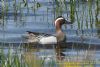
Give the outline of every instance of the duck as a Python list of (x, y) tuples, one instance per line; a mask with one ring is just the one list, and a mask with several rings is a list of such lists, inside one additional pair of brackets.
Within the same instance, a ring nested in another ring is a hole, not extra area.
[(27, 32), (26, 30), (27, 34), (26, 38), (28, 43), (33, 43), (46, 44), (57, 44), (59, 42), (66, 42), (66, 36), (63, 31), (62, 28), (63, 25), (66, 24), (71, 24), (73, 23), (67, 20), (63, 17), (62, 16), (58, 16), (55, 20), (54, 22), (55, 30), (55, 35), (51, 34), (43, 33), (28, 31)]

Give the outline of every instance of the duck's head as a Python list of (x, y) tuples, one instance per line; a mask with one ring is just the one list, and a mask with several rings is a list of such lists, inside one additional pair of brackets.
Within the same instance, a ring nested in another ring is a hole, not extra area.
[(57, 29), (61, 29), (61, 26), (64, 24), (72, 24), (72, 22), (66, 20), (64, 17), (60, 16), (58, 17), (57, 17), (54, 23), (56, 28)]

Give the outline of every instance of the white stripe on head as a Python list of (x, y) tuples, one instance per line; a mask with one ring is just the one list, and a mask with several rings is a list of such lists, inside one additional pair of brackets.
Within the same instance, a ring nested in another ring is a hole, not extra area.
[(65, 19), (61, 17), (62, 18), (57, 18), (55, 21), (55, 26), (57, 24), (58, 20)]

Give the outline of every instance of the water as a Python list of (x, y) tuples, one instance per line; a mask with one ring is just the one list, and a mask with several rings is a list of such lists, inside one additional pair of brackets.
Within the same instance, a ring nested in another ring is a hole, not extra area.
[[(12, 48), (16, 47), (17, 48), (23, 45), (23, 43), (26, 43), (26, 40), (22, 37), (25, 33), (26, 35), (26, 31), (30, 31), (46, 33), (55, 34), (54, 20), (58, 14), (59, 16), (60, 14), (66, 18), (66, 19), (70, 21), (70, 5), (69, 0), (66, 0), (67, 8), (63, 5), (62, 5), (64, 9), (63, 8), (62, 14), (58, 11), (57, 13), (56, 7), (56, 3), (50, 0), (45, 0), (47, 1), (42, 0), (38, 0), (34, 2), (35, 1), (29, 0), (28, 8), (29, 7), (28, 9), (27, 6), (23, 6), (25, 5), (22, 1), (18, 1), (16, 1), (17, 6), (19, 6), (17, 12), (19, 14), (15, 15), (16, 13), (15, 6), (13, 6), (14, 1), (12, 1), (4, 2), (7, 4), (8, 2), (8, 9), (7, 17), (5, 14), (4, 19), (4, 23), (2, 18), (1, 20), (0, 18), (0, 41), (2, 48), (7, 48), (9, 46), (15, 45)], [(85, 44), (91, 45), (89, 46), (90, 48), (91, 46), (92, 45), (100, 45), (100, 31), (99, 27), (100, 25), (99, 23), (97, 24), (95, 16), (96, 10), (96, 6), (97, 8), (95, 1), (93, 1), (92, 6), (91, 13), (92, 11), (92, 16), (90, 16), (89, 11), (89, 6), (87, 2), (81, 2), (80, 0), (80, 3), (76, 4), (75, 16), (75, 20), (73, 24), (74, 25), (67, 25), (66, 24), (67, 28), (63, 27), (63, 31), (65, 32), (67, 37), (67, 41), (65, 42), (71, 42), (73, 44), (74, 42), (77, 46), (78, 42), (80, 45)], [(72, 56), (72, 60), (74, 60), (78, 55), (79, 57), (82, 56), (83, 54), (87, 54), (86, 52), (90, 49), (88, 48), (89, 49), (82, 51), (84, 50), (78, 50), (78, 49), (74, 51), (73, 49), (77, 49), (73, 46), (71, 49), (67, 50), (67, 47), (64, 51), (64, 54), (66, 54), (66, 58), (70, 61), (70, 57), (68, 56)], [(41, 58), (42, 56), (47, 57), (55, 57), (55, 52), (54, 48), (50, 49), (50, 50), (45, 47), (42, 48), (45, 48), (37, 52), (32, 51), (28, 51), (31, 52), (38, 57)], [(96, 49), (91, 51), (94, 51), (88, 53), (93, 54), (93, 56), (91, 60), (96, 61), (94, 62), (98, 63), (95, 67), (98, 67), (99, 63), (98, 62), (100, 61), (99, 55), (99, 51), (96, 51)], [(37, 2), (38, 2), (42, 5), (39, 7), (37, 7)], [(8, 49), (4, 49), (4, 53), (7, 54)], [(98, 14), (98, 19), (100, 18), (100, 14)], [(24, 52), (25, 49), (21, 50)], [(3, 10), (0, 10), (0, 11), (1, 12)], [(92, 17), (92, 19), (89, 18)], [(20, 3), (20, 2), (21, 2), (21, 6)], [(77, 16), (78, 13), (78, 18)], [(79, 19), (79, 24), (78, 22)], [(76, 2), (78, 2), (77, 0)], [(1, 9), (1, 5), (0, 6)], [(59, 9), (61, 8), (57, 8)], [(17, 44), (18, 46), (16, 46)], [(27, 52), (26, 50), (25, 52)], [(67, 59), (66, 61), (68, 61)], [(1, 0), (0, 2), (1, 3)], [(15, 51), (16, 53), (16, 50)], [(44, 56), (45, 55), (47, 56)], [(85, 58), (86, 60), (86, 57)]]

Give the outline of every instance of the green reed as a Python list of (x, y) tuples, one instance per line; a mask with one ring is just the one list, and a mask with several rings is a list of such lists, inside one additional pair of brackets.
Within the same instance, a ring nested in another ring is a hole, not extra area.
[[(17, 8), (14, 8), (14, 21), (16, 22), (16, 26), (24, 26), (25, 25), (24, 20), (25, 22), (25, 17), (24, 19), (25, 15), (23, 12), (24, 4), (23, 2), (14, 2), (16, 3), (15, 6), (12, 6)], [(16, 1), (17, 1), (18, 0), (16, 0)]]
[[(88, 19), (85, 20), (86, 24), (86, 27), (88, 30), (89, 26)], [(88, 18), (88, 15), (86, 15), (86, 18)]]
[(49, 21), (48, 20), (49, 20), (48, 16), (49, 8), (47, 7), (47, 21), (48, 25), (47, 23), (49, 29)]
[[(32, 49), (32, 51), (23, 52), (23, 54), (20, 49), (21, 48), (17, 48), (11, 49), (14, 47), (10, 48), (11, 47), (7, 48), (8, 49), (7, 54), (4, 50), (6, 49), (3, 48), (0, 49), (0, 67), (53, 67), (58, 66), (61, 64), (57, 64), (55, 60), (53, 58), (55, 57), (47, 57), (46, 56), (41, 59), (37, 57), (37, 56), (33, 54), (34, 50), (33, 52), (34, 49)], [(45, 61), (49, 59), (47, 58), (50, 58), (50, 61)]]
[[(20, 54), (16, 52), (13, 53), (13, 50), (10, 48), (9, 47), (7, 53), (4, 52), (5, 49), (1, 48), (3, 49), (0, 49), (0, 54), (1, 60), (0, 58), (1, 64), (0, 62), (0, 67), (28, 67), (26, 63), (26, 61), (25, 63), (23, 57), (21, 57), (22, 55), (20, 57)], [(18, 51), (19, 51), (19, 50), (18, 49)]]
[(78, 4), (78, 11), (76, 11), (76, 15), (78, 28), (78, 29), (82, 28), (80, 26), (80, 18), (78, 13), (79, 11), (79, 2), (80, 4), (79, 0), (77, 6)]
[[(55, 9), (55, 13), (56, 17), (59, 16), (61, 16), (63, 12), (63, 9), (64, 8), (63, 4), (62, 0), (55, 0), (56, 5)], [(62, 8), (62, 7), (63, 7), (63, 8)]]
[(27, 7), (27, 13), (29, 13), (28, 1), (29, 0), (23, 0), (24, 4), (24, 7)]
[(76, 13), (77, 19), (78, 29), (82, 28), (80, 26), (80, 19), (77, 12)]
[(35, 15), (35, 5), (36, 1), (34, 0), (33, 5), (33, 7), (32, 7)]
[(36, 10), (37, 10), (42, 6), (40, 2), (36, 2), (36, 0), (33, 1), (33, 6), (31, 7), (34, 12), (35, 15)]
[(13, 6), (14, 10), (14, 21), (17, 21), (17, 17), (18, 15), (17, 10), (18, 12), (16, 0), (14, 0)]
[(100, 25), (100, 21), (99, 17), (100, 13), (100, 1), (98, 0), (96, 0), (96, 5), (95, 18), (95, 25), (97, 29), (98, 27), (97, 34), (100, 39), (100, 30), (99, 32)]
[(4, 21), (5, 15), (5, 5), (4, 0), (1, 0), (2, 4), (1, 16), (2, 20), (3, 20), (2, 25), (4, 26), (5, 25)]
[(22, 21), (22, 17), (23, 15), (22, 11), (21, 7), (22, 9), (21, 4), (23, 3), (20, 2), (18, 6), (19, 8), (20, 17), (20, 21)]
[(90, 0), (88, 2), (88, 10), (89, 16), (90, 28), (93, 28), (93, 18), (92, 5), (92, 1)]
[(60, 5), (59, 7), (59, 1), (57, 0), (53, 1), (56, 3), (56, 9), (54, 6), (55, 11), (54, 9), (55, 13), (55, 17), (58, 16), (60, 15), (58, 15), (59, 13), (59, 9)]
[(63, 1), (65, 8), (65, 10), (68, 18), (68, 6), (66, 0)]
[(1, 62), (0, 66), (5, 67), (5, 57), (4, 52), (1, 48), (0, 50), (0, 58), (1, 56), (0, 61)]
[[(7, 20), (7, 16), (9, 8), (8, 6), (8, 2), (6, 2), (5, 6), (5, 10), (6, 22)], [(7, 1), (9, 0), (5, 0)]]
[(75, 18), (75, 1), (74, 0), (70, 0), (70, 16), (71, 22), (74, 22)]
[(95, 21), (97, 26), (100, 22), (99, 18), (98, 17), (100, 13), (100, 1), (98, 0), (96, 0), (96, 6), (95, 17)]
[[(81, 29), (83, 29), (83, 26), (85, 22), (84, 20), (85, 12), (84, 13), (85, 7), (83, 3), (82, 5), (82, 9), (83, 7), (82, 12), (81, 19), (82, 17), (81, 25)], [(86, 19), (85, 18), (85, 20), (86, 20)]]
[[(87, 14), (88, 12), (87, 6), (84, 5), (84, 16), (85, 20), (83, 21), (87, 24), (84, 25), (86, 25), (86, 29), (89, 29), (89, 19), (88, 21), (89, 15)], [(88, 3), (86, 2), (85, 2), (86, 4)], [(85, 10), (86, 10), (86, 11), (85, 12)]]
[(55, 3), (54, 5), (55, 1), (53, 0), (53, 4), (52, 7), (53, 5), (53, 10), (54, 18), (54, 20), (56, 16), (54, 15), (56, 15), (55, 10)]
[[(34, 15), (33, 17), (35, 18), (34, 22), (36, 22), (36, 11), (43, 5), (41, 3), (36, 1), (36, 0), (33, 1), (33, 6), (31, 7), (33, 11)], [(44, 18), (44, 17), (43, 16), (43, 18)]]

